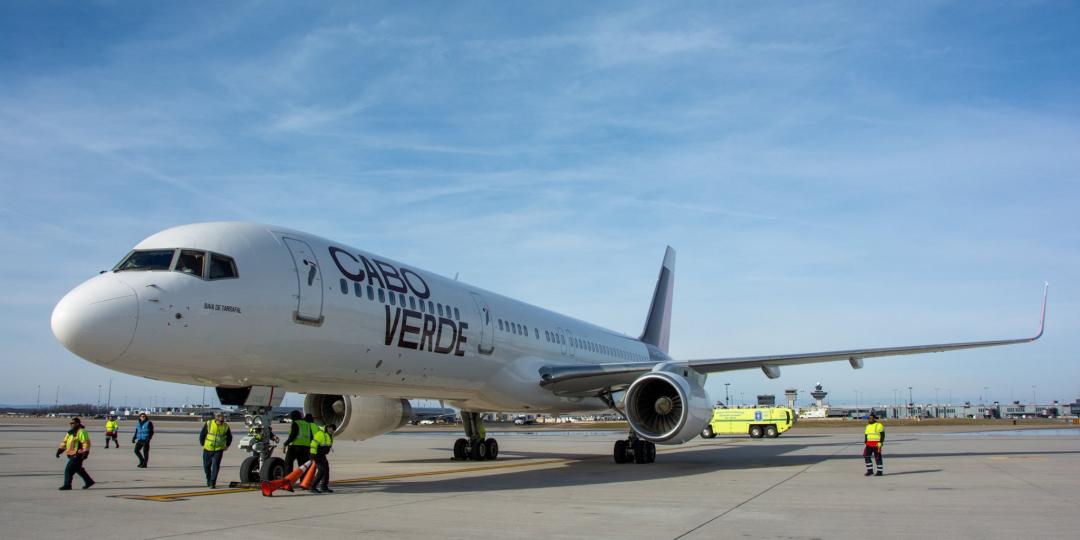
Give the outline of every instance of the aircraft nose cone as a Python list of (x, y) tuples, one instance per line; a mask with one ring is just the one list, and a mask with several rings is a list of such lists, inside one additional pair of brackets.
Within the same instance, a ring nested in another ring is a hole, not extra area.
[(52, 330), (56, 338), (69, 350), (80, 357), (99, 364), (106, 364), (119, 358), (127, 349), (134, 337), (138, 312), (137, 298), (133, 289), (108, 274), (103, 274), (79, 286), (63, 297), (53, 310), (51, 321)]

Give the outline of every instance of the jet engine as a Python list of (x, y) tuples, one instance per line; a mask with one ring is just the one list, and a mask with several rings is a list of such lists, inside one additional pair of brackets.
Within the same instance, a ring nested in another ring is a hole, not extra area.
[(633, 382), (625, 394), (624, 407), (631, 428), (643, 439), (654, 443), (667, 444), (681, 444), (699, 435), (711, 418), (712, 409), (701, 381), (692, 378), (689, 371), (676, 372), (656, 370), (643, 375)]
[(310, 413), (316, 422), (323, 425), (334, 423), (337, 427), (335, 437), (350, 440), (365, 440), (391, 431), (406, 424), (411, 419), (412, 411), (410, 403), (404, 399), (393, 399), (380, 397), (307, 394), (304, 404), (305, 412)]

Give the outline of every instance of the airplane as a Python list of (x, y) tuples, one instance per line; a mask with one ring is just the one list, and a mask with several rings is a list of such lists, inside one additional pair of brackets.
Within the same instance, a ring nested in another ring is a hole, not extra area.
[[(217, 222), (178, 226), (155, 233), (137, 244), (117, 265), (77, 286), (57, 303), (51, 317), (52, 333), (71, 353), (109, 369), (158, 380), (215, 387), (222, 405), (240, 406), (264, 415), (289, 392), (306, 394), (304, 407), (320, 424), (335, 423), (339, 439), (362, 440), (394, 430), (411, 419), (409, 399), (437, 399), (460, 410), (465, 436), (454, 441), (455, 459), (495, 459), (499, 452), (497, 440), (485, 437), (480, 413), (494, 411), (553, 414), (613, 410), (629, 422), (629, 435), (613, 444), (615, 462), (653, 463), (656, 444), (679, 445), (699, 435), (713, 414), (704, 386), (708, 373), (757, 368), (770, 378), (778, 378), (782, 366), (846, 360), (858, 370), (864, 359), (1033, 342), (1044, 333), (1047, 285), (1044, 289), (1038, 334), (1028, 338), (761, 356), (680, 360), (669, 356), (675, 250), (666, 249), (641, 335), (634, 338), (340, 243), (287, 228), (239, 222)], [(258, 473), (265, 479), (278, 477), (277, 459), (261, 454)]]

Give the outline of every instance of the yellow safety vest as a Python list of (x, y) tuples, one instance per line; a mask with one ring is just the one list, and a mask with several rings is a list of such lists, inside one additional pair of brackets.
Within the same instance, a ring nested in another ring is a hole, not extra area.
[(105, 429), (107, 433), (116, 433), (118, 426), (118, 422), (110, 420), (105, 423)]
[(84, 448), (89, 449), (89, 438), (84, 428), (80, 427), (75, 435), (66, 434), (62, 443), (61, 446), (65, 451), (66, 455), (71, 456), (75, 455), (80, 450)]
[(320, 430), (313, 435), (310, 445), (310, 454), (315, 455), (319, 453), (319, 447), (325, 447), (328, 449), (333, 446), (333, 436), (323, 430)]
[(313, 424), (303, 420), (295, 420), (294, 423), (298, 428), (298, 432), (296, 437), (290, 445), (303, 446), (309, 446), (312, 439)]
[(880, 442), (882, 433), (884, 432), (884, 428), (882, 424), (876, 421), (875, 423), (866, 425), (865, 432), (866, 442)]
[(216, 451), (225, 450), (227, 445), (227, 435), (230, 431), (228, 424), (223, 422), (220, 426), (213, 420), (207, 421), (207, 432), (203, 446), (206, 451)]

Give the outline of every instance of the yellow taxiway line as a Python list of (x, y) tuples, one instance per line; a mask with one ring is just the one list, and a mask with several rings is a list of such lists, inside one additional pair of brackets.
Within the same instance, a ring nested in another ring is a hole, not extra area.
[[(548, 460), (532, 461), (521, 463), (504, 463), (455, 469), (450, 469), (381, 475), (342, 479), (331, 482), (332, 485), (346, 485), (388, 480), (477, 472), (569, 463), (580, 460), (568, 459), (552, 459)], [(232, 488), (152, 495), (117, 495), (112, 497), (136, 500), (163, 502), (170, 502), (183, 500), (194, 497), (228, 494), (255, 491), (259, 488), (244, 488)]]

